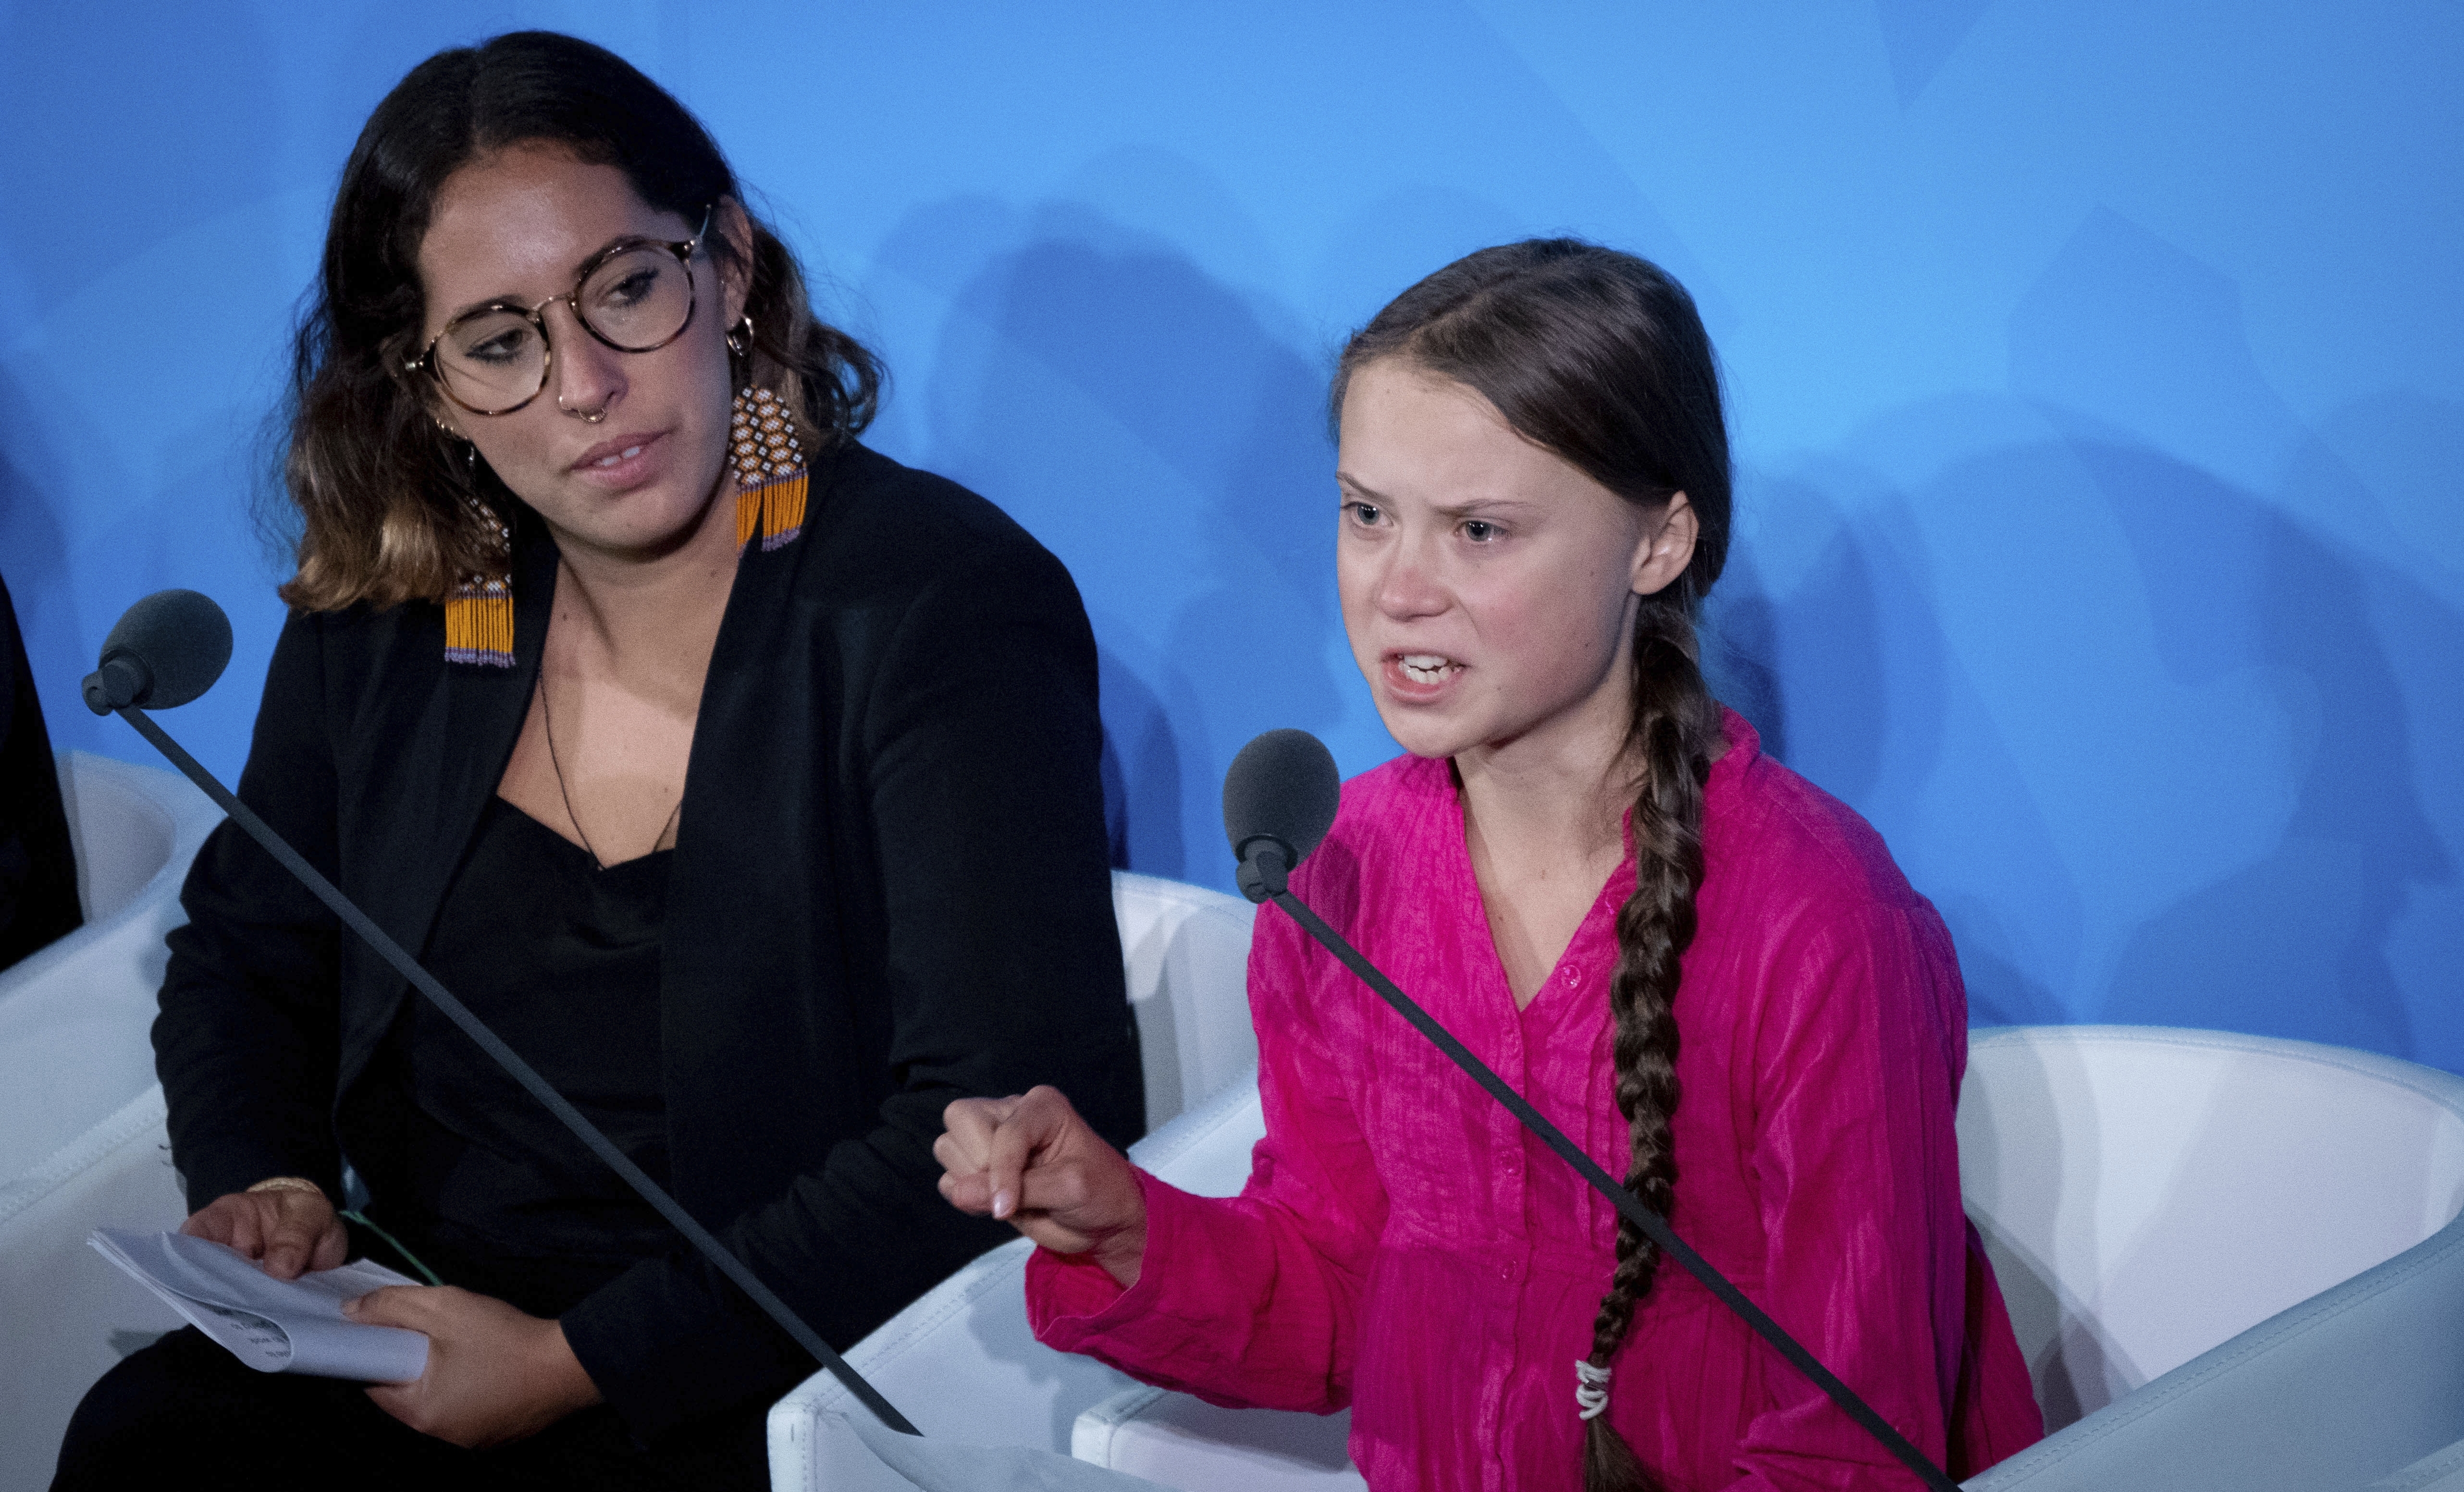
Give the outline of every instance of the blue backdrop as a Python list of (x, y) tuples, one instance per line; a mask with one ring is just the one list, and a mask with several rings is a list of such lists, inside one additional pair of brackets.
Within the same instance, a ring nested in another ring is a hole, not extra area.
[(1356, 772), (1393, 753), (1345, 651), (1331, 590), (1332, 492), (1321, 388), (1339, 338), (1412, 279), (1477, 245), (1570, 230), (1658, 257), (1694, 288), (1727, 364), (1740, 468), (1741, 543), (1714, 608), (1716, 671), (1780, 756), (1871, 817), (1958, 934), (1978, 1020), (2120, 1020), (2207, 1025), (2343, 1042), (2464, 1069), (2464, 516), (2463, 7), (1881, 0), (1815, 5), (1139, 5), (231, 4), (82, 8), (20, 1), (0, 18), (0, 565), (16, 596), (58, 744), (147, 759), (134, 735), (77, 708), (74, 687), (125, 603), (171, 583), (212, 592), (233, 613), (240, 651), (223, 690), (165, 719), (214, 768), (235, 772), (280, 610), (247, 512), (292, 313), (311, 275), (334, 177), (368, 108), (429, 51), (525, 24), (574, 30), (623, 52), (698, 110), (828, 287), (828, 309), (887, 355), (895, 383), (875, 444), (979, 489), (1040, 536), (1077, 575), (1102, 643), (1116, 843), (1133, 868), (1225, 885), (1215, 794), (1230, 754), (1264, 727), (1311, 728)]

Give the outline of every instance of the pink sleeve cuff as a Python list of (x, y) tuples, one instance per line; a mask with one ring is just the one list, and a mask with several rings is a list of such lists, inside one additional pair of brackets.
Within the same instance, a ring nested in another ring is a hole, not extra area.
[(1038, 1340), (1060, 1350), (1086, 1351), (1108, 1345), (1114, 1335), (1134, 1335), (1133, 1324), (1149, 1315), (1167, 1293), (1172, 1240), (1190, 1212), (1205, 1203), (1140, 1171), (1136, 1172), (1147, 1210), (1147, 1239), (1137, 1285), (1125, 1290), (1090, 1254), (1064, 1255), (1040, 1246), (1029, 1259), (1024, 1284), (1029, 1323)]

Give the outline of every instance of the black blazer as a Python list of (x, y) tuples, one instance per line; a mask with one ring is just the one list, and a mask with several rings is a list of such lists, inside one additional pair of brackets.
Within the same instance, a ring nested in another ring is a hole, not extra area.
[[(1096, 653), (1082, 604), (1064, 567), (997, 508), (955, 485), (847, 442), (817, 461), (803, 535), (774, 552), (748, 545), (716, 639), (689, 762), (660, 967), (664, 1077), (672, 1191), (829, 1342), (844, 1349), (1010, 1229), (958, 1214), (938, 1196), (930, 1148), (949, 1100), (1057, 1084), (1116, 1145), (1142, 1130), (1142, 1087), (1110, 891), (1100, 790)], [(292, 616), (276, 647), (239, 795), (407, 949), (426, 946), (451, 876), (503, 773), (533, 691), (553, 594), (554, 548), (527, 516), (517, 543), (517, 666), (500, 669), (445, 663), (441, 610), (430, 603)], [(339, 1196), (342, 1164), (333, 1116), (412, 992), (252, 841), (224, 824), (191, 869), (153, 1035), (175, 1155), (192, 1207), (276, 1174), (307, 1175)], [(682, 1253), (639, 1264), (560, 1319), (582, 1364), (640, 1437), (781, 1392), (813, 1367), (714, 1270)]]

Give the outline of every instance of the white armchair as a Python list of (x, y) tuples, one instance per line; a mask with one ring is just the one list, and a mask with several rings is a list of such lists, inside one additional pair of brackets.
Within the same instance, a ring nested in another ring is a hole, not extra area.
[(163, 1228), (176, 1224), (186, 1212), (165, 1148), (163, 1104), (154, 1083), (148, 1032), (165, 957), (163, 935), (182, 919), (176, 896), (189, 862), (221, 813), (185, 779), (164, 771), (75, 752), (60, 757), (61, 786), (72, 828), (85, 926), (0, 974), (0, 1490), (35, 1489), (48, 1485), (60, 1433), (83, 1391), (128, 1349), (180, 1324), (171, 1312), (123, 1282), (83, 1240), (97, 1224)]
[(2406, 1489), (2442, 1485), (2464, 1417), (2464, 1078), (2344, 1048), (2213, 1032), (2084, 1026), (1979, 1032), (1961, 1116), (1962, 1161), (1970, 1213), (1986, 1237), (2052, 1429), (2049, 1439), (1969, 1481), (1975, 1492), (2352, 1492), (2381, 1478)]
[(2229, 1339), (2422, 1242), (2464, 1211), (2464, 1078), (2373, 1054), (2282, 1040), (2170, 1028), (2083, 1026), (1987, 1029), (1974, 1033), (1959, 1120), (1963, 1189), (1968, 1211), (1985, 1238), (2051, 1431), (2061, 1429)]

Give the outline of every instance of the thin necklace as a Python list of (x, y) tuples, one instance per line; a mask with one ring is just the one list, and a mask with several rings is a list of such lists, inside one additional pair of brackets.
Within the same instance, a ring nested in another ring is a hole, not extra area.
[[(548, 670), (543, 658), (536, 690), (552, 767), (568, 818), (596, 868), (605, 870), (608, 867), (592, 845), (574, 809), (554, 739), (552, 711), (545, 691), (545, 680)], [(677, 823), (680, 815), (682, 795), (681, 789), (676, 804), (663, 823), (649, 853), (656, 852), (659, 841), (665, 838), (670, 827)]]

